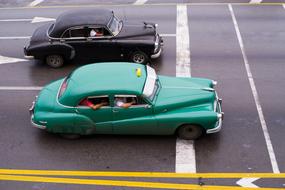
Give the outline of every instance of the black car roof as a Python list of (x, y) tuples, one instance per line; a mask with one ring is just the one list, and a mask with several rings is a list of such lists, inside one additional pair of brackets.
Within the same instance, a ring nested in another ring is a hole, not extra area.
[(71, 27), (86, 25), (105, 25), (105, 27), (113, 16), (113, 11), (112, 11), (105, 9), (84, 9), (82, 10), (73, 10), (62, 13), (64, 14), (59, 15), (55, 22), (52, 30), (49, 34), (50, 36), (55, 38), (59, 38), (63, 32), (67, 29)]

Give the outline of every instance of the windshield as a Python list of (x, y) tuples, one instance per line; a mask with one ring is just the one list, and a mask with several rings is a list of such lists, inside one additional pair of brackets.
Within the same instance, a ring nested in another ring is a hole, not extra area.
[(148, 99), (152, 101), (154, 98), (159, 87), (159, 84), (158, 79), (156, 73), (154, 69), (148, 66), (147, 67), (147, 76), (143, 91), (143, 96), (147, 97)]
[(121, 21), (117, 18), (114, 16), (112, 20), (109, 24), (109, 26), (108, 26), (110, 30), (113, 34), (115, 36), (119, 33), (122, 27), (122, 21)]

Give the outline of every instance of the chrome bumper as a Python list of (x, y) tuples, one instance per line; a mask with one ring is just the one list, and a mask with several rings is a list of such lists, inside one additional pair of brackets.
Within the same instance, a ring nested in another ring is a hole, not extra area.
[(157, 59), (156, 58), (160, 57), (160, 56), (162, 52), (162, 48), (160, 47), (159, 51), (155, 54), (151, 55), (152, 60), (153, 59)]
[(35, 127), (41, 129), (46, 129), (46, 126), (38, 124), (37, 124), (33, 121), (34, 117), (34, 110), (36, 101), (38, 96), (36, 96), (35, 99), (36, 100), (32, 102), (32, 105), (29, 109), (29, 110), (31, 117), (31, 124)]
[(44, 129), (42, 130), (46, 129), (46, 126), (42, 125), (36, 124), (33, 120), (34, 115), (32, 113), (31, 118), (31, 124), (35, 127), (40, 129)]
[(216, 98), (214, 108), (215, 112), (216, 111), (218, 119), (218, 120), (216, 125), (217, 126), (211, 129), (206, 130), (206, 132), (207, 134), (216, 133), (220, 131), (222, 127), (222, 121), (224, 116), (224, 112), (222, 112), (222, 106), (221, 108), (222, 103), (222, 99), (218, 98), (217, 94), (216, 93)]
[(27, 49), (28, 48), (24, 47), (24, 57), (27, 59), (34, 59), (34, 56), (27, 55)]

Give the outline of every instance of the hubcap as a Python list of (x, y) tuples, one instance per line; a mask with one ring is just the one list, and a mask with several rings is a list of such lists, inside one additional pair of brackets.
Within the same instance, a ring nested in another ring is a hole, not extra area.
[(57, 55), (52, 55), (47, 58), (47, 63), (51, 66), (56, 67), (61, 66), (62, 62), (61, 57)]
[(143, 63), (145, 59), (143, 55), (139, 54), (135, 54), (133, 60), (135, 61), (133, 62), (139, 63)]

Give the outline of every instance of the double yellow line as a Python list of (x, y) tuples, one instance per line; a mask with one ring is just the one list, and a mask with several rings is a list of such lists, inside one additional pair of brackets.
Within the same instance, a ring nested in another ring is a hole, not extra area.
[[(219, 178), (223, 179), (236, 178), (268, 178), (285, 179), (285, 173), (278, 174), (268, 173), (194, 173), (187, 173), (183, 174), (179, 173), (153, 172), (111, 172), (89, 171), (70, 171), (48, 170), (26, 170), (4, 169), (0, 169), (0, 180), (15, 181), (32, 182), (53, 183), (70, 184), (91, 185), (110, 186), (133, 187), (149, 188), (166, 189), (180, 189), (187, 190), (185, 189), (198, 190), (252, 190), (252, 188), (248, 188), (232, 186), (203, 186), (192, 184), (173, 183), (151, 182), (134, 181), (114, 180), (81, 179), (79, 178), (67, 178), (67, 176), (88, 177), (124, 177), (151, 178)], [(263, 190), (284, 189), (284, 188), (259, 188)], [(47, 176), (65, 176), (63, 177), (45, 177)]]

